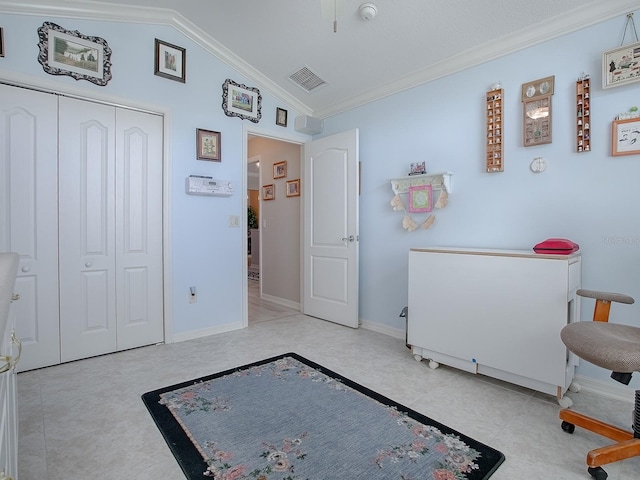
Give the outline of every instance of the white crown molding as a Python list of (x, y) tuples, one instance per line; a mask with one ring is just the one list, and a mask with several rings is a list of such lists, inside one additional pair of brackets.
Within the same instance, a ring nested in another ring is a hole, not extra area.
[(312, 115), (312, 109), (289, 94), (283, 89), (221, 44), (197, 26), (174, 10), (169, 9), (109, 4), (97, 2), (65, 1), (64, 5), (56, 4), (46, 4), (47, 0), (37, 3), (8, 1), (0, 0), (0, 13), (75, 18), (99, 21), (114, 21), (126, 23), (138, 23), (171, 26), (250, 80), (256, 83), (286, 105), (302, 114)]
[[(515, 33), (476, 47), (420, 70), (399, 80), (368, 91), (348, 100), (314, 112), (314, 117), (321, 119), (327, 118), (392, 95), (507, 55), (588, 27), (620, 15), (624, 15), (638, 8), (638, 0), (609, 0), (592, 4), (585, 8), (580, 7), (570, 12), (540, 24), (536, 24)], [(617, 46), (612, 44), (611, 48)]]

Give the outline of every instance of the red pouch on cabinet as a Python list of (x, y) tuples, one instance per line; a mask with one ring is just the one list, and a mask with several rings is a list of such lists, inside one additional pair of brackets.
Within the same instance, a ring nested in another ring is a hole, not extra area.
[(549, 238), (533, 247), (534, 252), (544, 254), (548, 254), (567, 255), (576, 251), (579, 250), (579, 245), (567, 239), (559, 238)]

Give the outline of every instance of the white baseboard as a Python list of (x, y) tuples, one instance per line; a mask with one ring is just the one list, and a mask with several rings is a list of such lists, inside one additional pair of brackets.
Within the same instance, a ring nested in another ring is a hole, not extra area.
[(594, 393), (607, 398), (628, 402), (633, 404), (635, 399), (635, 390), (630, 387), (625, 387), (613, 381), (608, 381), (595, 379), (579, 375), (576, 375), (574, 382), (580, 384), (583, 390)]
[(277, 297), (266, 294), (263, 293), (261, 298), (270, 302), (289, 308), (300, 311), (301, 310), (301, 306), (299, 302), (295, 302), (279, 297)]
[(173, 334), (172, 339), (173, 343), (190, 340), (231, 331), (242, 329), (243, 327), (241, 322), (235, 322), (208, 328)]
[(400, 329), (391, 327), (377, 323), (372, 322), (361, 319), (359, 323), (362, 328), (368, 330), (387, 335), (396, 338), (404, 340), (406, 336), (404, 329)]

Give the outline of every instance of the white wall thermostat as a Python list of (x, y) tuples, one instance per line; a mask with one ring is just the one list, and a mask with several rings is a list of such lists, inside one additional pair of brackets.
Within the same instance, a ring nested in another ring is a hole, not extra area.
[(214, 179), (208, 176), (191, 175), (186, 178), (185, 185), (186, 193), (193, 195), (225, 196), (230, 196), (233, 192), (231, 181)]

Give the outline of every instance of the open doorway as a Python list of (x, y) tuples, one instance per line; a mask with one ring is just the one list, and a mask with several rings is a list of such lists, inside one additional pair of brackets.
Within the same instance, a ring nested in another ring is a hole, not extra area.
[[(248, 133), (247, 138), (247, 252), (247, 312), (248, 324), (280, 318), (300, 313), (301, 308), (300, 245), (301, 231), (301, 196), (300, 183), (301, 177), (302, 141), (298, 142)], [(250, 223), (254, 215), (255, 222)]]

